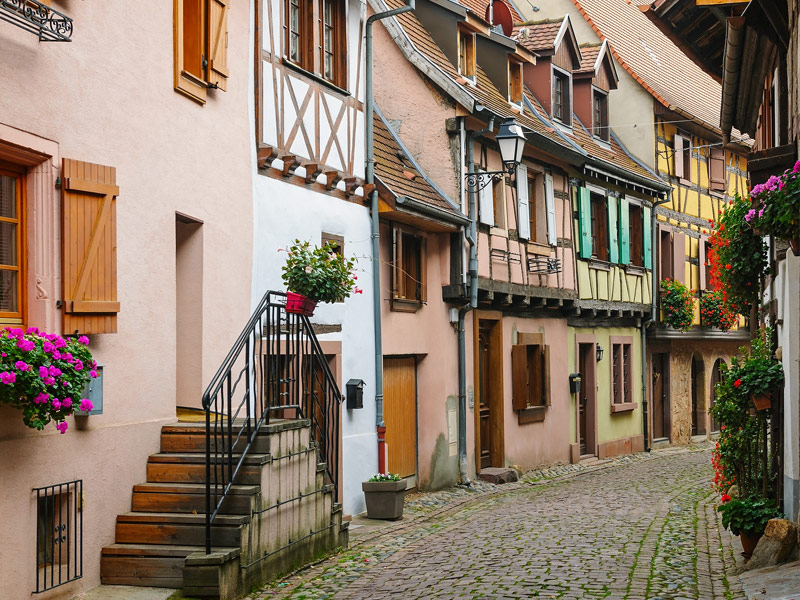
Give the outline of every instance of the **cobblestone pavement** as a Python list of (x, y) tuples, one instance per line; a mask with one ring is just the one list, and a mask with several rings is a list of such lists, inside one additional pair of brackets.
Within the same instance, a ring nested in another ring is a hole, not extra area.
[(712, 477), (709, 446), (698, 449), (656, 452), (590, 465), (571, 465), (529, 473), (516, 484), (499, 487), (481, 483), (474, 492), (456, 488), (443, 492), (410, 495), (404, 520), (372, 530), (354, 528), (349, 549), (250, 596), (251, 600), (282, 598), (302, 599), (461, 598), (473, 599), (538, 598), (615, 598), (664, 600), (744, 598), (736, 573), (732, 536), (721, 528), (709, 485)]

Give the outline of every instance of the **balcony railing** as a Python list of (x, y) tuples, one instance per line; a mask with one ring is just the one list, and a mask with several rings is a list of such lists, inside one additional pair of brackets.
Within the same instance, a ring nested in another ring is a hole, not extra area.
[(36, 0), (0, 0), (0, 20), (8, 22), (26, 31), (36, 34), (41, 42), (53, 41), (58, 42), (70, 42), (73, 32), (73, 20), (66, 15)]

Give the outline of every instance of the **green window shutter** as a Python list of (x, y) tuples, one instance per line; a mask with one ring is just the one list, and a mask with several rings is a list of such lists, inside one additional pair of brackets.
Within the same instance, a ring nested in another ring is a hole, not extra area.
[(630, 264), (630, 234), (629, 211), (629, 204), (627, 198), (620, 198), (619, 203), (619, 242), (620, 258), (619, 262), (622, 264)]
[(642, 211), (643, 217), (643, 243), (644, 265), (645, 269), (652, 269), (652, 252), (651, 207), (644, 206)]
[(620, 263), (619, 251), (618, 229), (618, 201), (616, 197), (612, 196), (607, 196), (607, 208), (609, 244), (609, 261), (613, 263)]
[(592, 254), (591, 217), (591, 209), (590, 194), (588, 189), (584, 187), (577, 187), (578, 196), (580, 243), (580, 258), (590, 258)]

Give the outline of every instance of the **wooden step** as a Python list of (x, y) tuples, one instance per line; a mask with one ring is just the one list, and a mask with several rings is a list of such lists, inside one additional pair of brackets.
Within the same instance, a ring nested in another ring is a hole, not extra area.
[[(204, 454), (196, 453), (164, 453), (150, 456), (147, 466), (147, 482), (178, 483), (206, 483), (206, 459)], [(236, 483), (257, 485), (261, 483), (262, 465), (267, 463), (270, 459), (268, 454), (247, 455), (236, 477)], [(234, 469), (241, 455), (235, 455), (233, 459)], [(223, 469), (217, 468), (217, 477), (221, 479)], [(212, 482), (214, 479), (215, 466), (212, 465)], [(225, 474), (229, 473), (227, 463), (225, 465)]]
[[(206, 452), (206, 429), (205, 424), (189, 423), (179, 423), (163, 426), (161, 434), (161, 453), (174, 452), (181, 453)], [(262, 428), (253, 441), (248, 453), (268, 454), (270, 450), (270, 433), (266, 428)], [(242, 452), (247, 444), (246, 434), (234, 444), (233, 452)], [(234, 427), (233, 432), (233, 438), (237, 435), (238, 427)]]
[[(116, 542), (120, 544), (156, 544), (205, 545), (205, 514), (131, 512), (118, 516), (116, 526)], [(241, 546), (242, 526), (250, 521), (250, 517), (242, 515), (218, 515), (212, 524), (211, 536), (213, 546)]]
[[(205, 485), (194, 483), (152, 483), (136, 484), (133, 489), (132, 502), (132, 511), (138, 512), (179, 513), (205, 513)], [(258, 485), (233, 485), (229, 491), (220, 510), (223, 514), (249, 514), (253, 505), (254, 499), (260, 490)]]
[[(180, 588), (183, 584), (183, 566), (187, 555), (204, 550), (203, 546), (187, 545), (114, 544), (103, 548), (101, 556), (101, 582), (107, 585), (129, 585), (155, 587)], [(231, 547), (212, 548), (216, 552), (228, 552), (232, 558), (240, 553), (240, 549)]]

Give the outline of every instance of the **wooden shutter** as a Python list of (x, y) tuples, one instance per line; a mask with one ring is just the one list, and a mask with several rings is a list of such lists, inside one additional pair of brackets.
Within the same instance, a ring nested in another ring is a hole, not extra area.
[(529, 390), (528, 382), (529, 378), (527, 357), (528, 355), (528, 345), (512, 345), (512, 406), (513, 410), (523, 410), (528, 406)]
[(400, 274), (401, 270), (402, 242), (402, 236), (400, 231), (396, 227), (392, 227), (392, 262), (391, 266), (392, 278), (391, 298), (395, 298), (399, 297), (400, 293), (401, 278)]
[(705, 290), (707, 285), (706, 258), (706, 252), (707, 236), (701, 236), (698, 246), (699, 281), (699, 286), (700, 290)]
[(423, 303), (427, 303), (427, 242), (426, 237), (420, 235), (419, 240), (419, 271), (420, 301)]
[(523, 164), (519, 164), (517, 168), (516, 177), (516, 185), (518, 206), (517, 223), (518, 234), (519, 238), (527, 240), (531, 238), (530, 223), (530, 205), (528, 195), (528, 186), (527, 167)]
[(677, 134), (674, 137), (674, 152), (673, 156), (674, 164), (674, 175), (679, 178), (685, 178), (684, 169), (683, 155), (684, 149), (684, 138)]
[(207, 20), (208, 32), (208, 81), (212, 86), (216, 84), (219, 89), (225, 91), (229, 74), (227, 57), (228, 43), (228, 20), (229, 0), (208, 0), (208, 16)]
[(709, 189), (716, 191), (726, 191), (727, 187), (726, 176), (725, 153), (723, 148), (711, 147), (709, 155)]
[(652, 269), (652, 233), (651, 212), (651, 208), (647, 206), (643, 206), (642, 214), (643, 248), (643, 264), (646, 269)]
[(685, 273), (685, 234), (677, 231), (673, 233), (673, 278), (681, 283), (685, 283), (686, 278)]
[[(494, 226), (495, 222), (494, 213), (494, 204), (493, 183), (490, 182), (479, 191), (479, 217), (480, 223), (485, 225)], [(484, 180), (483, 176), (480, 180)]]
[(577, 187), (578, 199), (578, 206), (580, 241), (580, 258), (590, 258), (592, 255), (591, 215), (591, 206), (590, 193), (588, 189), (584, 187)]
[(550, 362), (550, 356), (549, 345), (544, 345), (542, 348), (541, 358), (542, 366), (542, 405), (549, 406), (551, 402), (551, 397)]
[[(620, 211), (622, 210), (623, 200), (608, 195), (607, 200), (607, 205), (609, 256), (609, 261), (613, 263), (620, 263), (620, 251), (621, 241), (627, 239), (624, 234)], [(624, 206), (627, 210), (627, 203), (625, 200)], [(628, 261), (623, 260), (624, 264), (628, 264)], [(623, 256), (625, 256), (624, 249)]]
[(556, 221), (554, 195), (553, 176), (548, 172), (545, 176), (545, 195), (547, 222), (547, 236), (548, 244), (555, 247), (557, 243)]
[(64, 314), (63, 319), (63, 330), (65, 334), (82, 333), (113, 333), (117, 331), (117, 317), (120, 307), (117, 297), (116, 230), (116, 198), (119, 192), (116, 182), (116, 168), (68, 159), (64, 159), (62, 169), (62, 266)]

